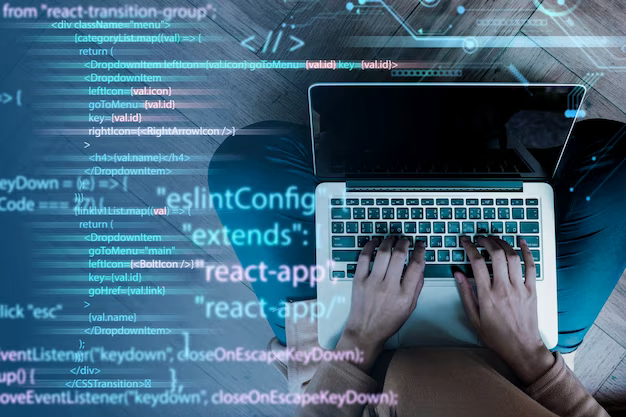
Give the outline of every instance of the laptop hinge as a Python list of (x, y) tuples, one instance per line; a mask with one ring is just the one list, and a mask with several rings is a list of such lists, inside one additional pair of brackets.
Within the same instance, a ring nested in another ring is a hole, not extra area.
[(377, 181), (373, 181), (347, 181), (346, 185), (347, 191), (354, 192), (379, 192), (383, 191), (402, 192), (431, 191), (440, 192), (445, 191), (449, 192), (460, 191), (516, 191), (520, 192), (523, 191), (523, 181), (490, 181), (468, 180), (430, 180), (408, 181), (395, 181), (383, 180)]

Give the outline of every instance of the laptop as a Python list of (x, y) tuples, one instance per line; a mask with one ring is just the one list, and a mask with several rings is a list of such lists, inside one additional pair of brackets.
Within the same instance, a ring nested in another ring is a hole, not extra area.
[[(586, 91), (582, 85), (451, 83), (325, 83), (312, 85), (308, 91), (315, 174), (320, 182), (316, 189), (316, 263), (323, 276), (317, 283), (318, 302), (325, 312), (318, 317), (318, 339), (323, 348), (334, 349), (349, 315), (352, 283), (358, 256), (366, 242), (373, 238), (394, 235), (407, 237), (413, 249), (416, 239), (425, 242), (425, 282), (415, 310), (403, 327), (387, 342), (386, 347), (479, 345), (480, 341), (467, 318), (450, 268), (455, 265), (472, 278), (471, 266), (458, 238), (468, 235), (474, 242), (478, 235), (496, 235), (520, 252), (519, 239), (524, 238), (528, 242), (536, 264), (539, 327), (543, 341), (548, 348), (556, 346), (558, 335), (554, 194), (549, 182), (557, 170)], [(489, 267), (491, 262), (485, 249), (480, 247)]]

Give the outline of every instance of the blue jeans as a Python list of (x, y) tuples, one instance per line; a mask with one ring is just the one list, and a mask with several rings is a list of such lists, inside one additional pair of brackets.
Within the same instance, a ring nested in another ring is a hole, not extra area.
[[(626, 266), (626, 193), (624, 189), (626, 182), (626, 124), (604, 120), (588, 120), (577, 123), (553, 182), (556, 198), (558, 302), (559, 310), (559, 340), (556, 349), (564, 353), (573, 351), (578, 347), (608, 298)], [(273, 121), (266, 121), (249, 126), (251, 135), (239, 130), (237, 136), (227, 138), (215, 153), (209, 168), (209, 192), (222, 194), (228, 190), (233, 191), (241, 187), (248, 187), (255, 192), (284, 192), (290, 186), (297, 186), (297, 193), (314, 193), (318, 180), (313, 173), (313, 162), (309, 129), (305, 126)], [(272, 229), (277, 223), (284, 228), (298, 222), (309, 234), (309, 246), (303, 246), (300, 241), (286, 246), (256, 245), (233, 246), (243, 267), (265, 263), (267, 267), (277, 269), (282, 265), (315, 265), (314, 243), (314, 215), (297, 210), (250, 210), (217, 208), (221, 223), (230, 229)], [(252, 286), (259, 300), (264, 300), (265, 314), (277, 338), (285, 345), (286, 340), (284, 315), (280, 307), (284, 302), (316, 298), (316, 289), (307, 283), (294, 287), (291, 282), (281, 282), (270, 276), (267, 282), (253, 282)]]

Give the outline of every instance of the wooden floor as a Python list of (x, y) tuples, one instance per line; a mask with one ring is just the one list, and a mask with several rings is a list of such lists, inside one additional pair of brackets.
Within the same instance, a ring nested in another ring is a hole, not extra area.
[[(309, 1), (294, 2), (290, 12), (279, 12), (284, 3), (277, 1), (277, 7), (263, 14), (266, 29), (280, 30), (282, 22), (290, 23), (290, 15), (296, 15), (299, 22), (306, 17), (312, 19), (324, 12), (328, 17), (295, 32), (298, 37), (306, 40), (307, 46), (291, 53), (279, 52), (276, 57), (280, 59), (385, 59), (412, 60), (426, 64), (432, 69), (440, 65), (448, 68), (463, 69), (463, 76), (450, 81), (518, 81), (507, 68), (512, 64), (531, 82), (581, 82), (589, 73), (600, 72), (604, 75), (589, 91), (585, 107), (588, 119), (594, 117), (626, 121), (626, 71), (600, 67), (619, 65), (614, 50), (594, 49), (591, 53), (575, 48), (486, 48), (469, 55), (458, 49), (428, 49), (371, 47), (347, 48), (350, 35), (386, 36), (390, 39), (409, 35), (399, 22), (395, 22), (387, 13), (375, 19), (338, 14), (340, 7), (330, 7), (325, 2)], [(436, 8), (415, 7), (416, 1), (390, 1), (400, 16), (407, 17), (405, 24), (415, 29), (428, 25), (432, 33), (453, 23), (453, 28), (446, 34), (452, 36), (515, 36), (515, 43), (526, 40), (541, 42), (541, 36), (564, 35), (561, 28), (564, 24), (570, 35), (625, 36), (626, 7), (623, 2), (599, 0), (582, 2), (573, 15), (574, 24), (570, 25), (565, 18), (552, 18), (535, 8), (532, 1), (510, 0), (494, 3), (488, 0), (462, 1), (467, 13), (462, 17), (454, 14), (459, 2), (442, 3)], [(589, 391), (603, 404), (626, 404), (626, 277), (625, 273), (577, 353), (575, 360), (575, 371)], [(306, 90), (311, 83), (322, 81), (399, 81), (433, 81), (433, 79), (393, 78), (386, 74), (308, 71), (276, 71), (290, 83), (277, 99), (299, 104), (288, 114), (276, 113), (274, 118), (292, 120), (293, 113), (303, 116)], [(237, 24), (219, 19), (215, 21), (239, 42), (249, 35), (236, 30)], [(522, 23), (496, 27), (478, 27), (477, 19), (507, 19)], [(243, 6), (245, 2), (238, 0), (231, 3), (253, 21), (258, 21), (257, 11)], [(268, 58), (261, 51), (262, 42), (258, 41), (257, 57)], [(626, 52), (618, 50), (619, 57), (626, 63)], [(268, 26), (272, 18), (277, 20), (274, 27)], [(250, 122), (260, 121), (264, 116), (253, 118)], [(448, 81), (440, 78), (434, 81)]]
[[(576, 48), (486, 48), (469, 55), (458, 49), (425, 49), (381, 47), (356, 47), (345, 49), (350, 43), (347, 36), (358, 35), (397, 38), (409, 35), (400, 23), (386, 13), (375, 19), (338, 14), (340, 7), (330, 7), (325, 2), (309, 1), (294, 2), (290, 13), (282, 13), (278, 10), (284, 3), (277, 1), (277, 8), (269, 11), (277, 21), (274, 27), (268, 26), (271, 17), (264, 13), (265, 29), (279, 30), (283, 22), (290, 23), (290, 16), (294, 14), (299, 22), (306, 17), (312, 19), (324, 12), (328, 17), (296, 31), (297, 36), (306, 40), (307, 46), (291, 53), (279, 52), (276, 59), (385, 59), (412, 60), (426, 64), (429, 69), (441, 65), (445, 68), (463, 69), (463, 76), (452, 80), (444, 79), (392, 78), (387, 74), (310, 71), (276, 71), (291, 84), (277, 99), (299, 104), (288, 115), (279, 113), (274, 118), (293, 120), (293, 113), (303, 116), (306, 90), (311, 83), (322, 81), (487, 81), (513, 82), (518, 81), (507, 68), (512, 64), (531, 82), (580, 82), (588, 79), (587, 73), (600, 72), (604, 74), (589, 92), (586, 103), (587, 118), (604, 118), (626, 122), (626, 71), (598, 67), (620, 65), (615, 60), (615, 51), (593, 49), (591, 61), (588, 53)], [(415, 29), (428, 25), (434, 31), (453, 23), (453, 27), (447, 34), (451, 36), (515, 36), (515, 42), (526, 40), (541, 42), (541, 36), (563, 35), (561, 25), (565, 25), (571, 35), (625, 36), (626, 9), (623, 2), (599, 0), (582, 2), (574, 14), (575, 23), (572, 27), (564, 18), (552, 18), (535, 8), (532, 1), (510, 0), (494, 3), (488, 0), (472, 0), (462, 2), (467, 11), (463, 17), (454, 14), (459, 2), (450, 2), (432, 9), (416, 6), (414, 1), (389, 2), (401, 16), (407, 17), (405, 24)], [(604, 404), (626, 404), (626, 277), (625, 273), (577, 353), (575, 359), (575, 372), (589, 391)], [(477, 27), (477, 19), (510, 19), (521, 24), (496, 27)], [(237, 24), (217, 19), (216, 23), (230, 33), (239, 42), (249, 35), (236, 31)], [(258, 22), (257, 11), (243, 7), (244, 1), (231, 1), (252, 20)], [(262, 42), (258, 42), (257, 56), (262, 59), (269, 58), (260, 51)], [(626, 63), (626, 53), (618, 49), (621, 59)], [(249, 122), (259, 121), (263, 117), (256, 117)]]
[[(265, 29), (279, 30), (283, 22), (290, 23), (290, 16), (295, 15), (299, 21), (308, 16), (311, 20), (325, 12), (334, 18), (319, 19), (313, 24), (295, 32), (298, 37), (306, 40), (307, 46), (291, 53), (279, 52), (276, 59), (359, 59), (368, 58), (410, 60), (423, 63), (432, 68), (442, 65), (446, 68), (463, 69), (463, 76), (450, 81), (518, 81), (507, 68), (512, 64), (531, 82), (580, 82), (587, 77), (587, 73), (600, 72), (604, 74), (589, 92), (585, 107), (588, 119), (594, 117), (626, 121), (626, 72), (596, 67), (616, 64), (614, 51), (593, 49), (593, 63), (588, 53), (576, 48), (486, 48), (469, 55), (458, 49), (405, 49), (378, 47), (346, 48), (350, 35), (386, 36), (390, 39), (409, 35), (399, 22), (395, 22), (387, 13), (375, 19), (338, 14), (340, 7), (330, 7), (325, 2), (307, 1), (292, 3), (293, 9), (288, 13), (278, 11), (285, 3), (277, 1), (277, 8), (270, 11), (277, 24), (269, 27), (270, 17), (264, 13)], [(515, 36), (516, 40), (533, 40), (540, 42), (541, 36), (564, 35), (559, 25), (566, 25), (570, 35), (625, 36), (626, 9), (623, 2), (599, 0), (583, 2), (574, 13), (575, 24), (571, 26), (561, 18), (551, 18), (535, 8), (532, 1), (510, 0), (495, 3), (488, 0), (471, 0), (462, 2), (467, 11), (463, 17), (454, 14), (459, 2), (442, 3), (436, 8), (415, 7), (416, 2), (410, 1), (389, 2), (401, 16), (407, 17), (406, 25), (415, 29), (427, 25), (434, 32), (453, 23), (453, 27), (447, 34), (451, 36)], [(589, 391), (603, 404), (626, 404), (626, 277), (625, 273), (577, 353), (575, 360), (575, 371)], [(311, 83), (322, 81), (449, 81), (446, 79), (392, 78), (387, 74), (306, 71), (276, 71), (292, 85), (285, 87), (278, 100), (299, 104), (288, 114), (276, 113), (274, 118), (294, 120), (291, 116), (296, 112), (301, 118), (304, 113), (305, 91)], [(520, 24), (497, 27), (477, 27), (477, 19), (510, 19)], [(225, 29), (239, 42), (249, 35), (236, 31), (237, 24), (217, 19), (216, 23)], [(256, 13), (261, 11), (243, 7), (244, 1), (231, 1), (254, 21), (259, 21)], [(258, 42), (258, 58), (268, 58), (261, 51), (262, 42)], [(621, 54), (622, 64), (626, 61), (626, 52)], [(250, 122), (260, 121), (263, 117), (254, 117)]]
[[(213, 41), (200, 44), (155, 45), (151, 59), (259, 61), (263, 59), (299, 60), (306, 59), (385, 59), (412, 60), (426, 68), (446, 68), (463, 70), (463, 76), (452, 78), (395, 78), (388, 72), (342, 71), (262, 70), (251, 71), (231, 70), (206, 72), (201, 80), (191, 81), (184, 88), (214, 89), (214, 109), (177, 109), (178, 117), (206, 127), (233, 126), (240, 128), (259, 121), (272, 119), (307, 124), (307, 88), (315, 81), (479, 81), (518, 82), (509, 69), (513, 64), (529, 82), (580, 82), (594, 71), (604, 74), (589, 92), (585, 107), (588, 118), (597, 117), (626, 122), (626, 71), (608, 68), (626, 63), (626, 53), (620, 49), (595, 48), (592, 55), (577, 48), (551, 47), (515, 48), (516, 43), (541, 43), (544, 35), (563, 35), (563, 25), (574, 35), (625, 36), (626, 9), (623, 0), (581, 0), (571, 25), (566, 18), (551, 18), (536, 8), (534, 0), (485, 0), (443, 1), (435, 8), (422, 7), (417, 0), (389, 0), (399, 19), (380, 8), (363, 7), (361, 15), (346, 12), (345, 2), (316, 0), (221, 0), (213, 2), (217, 10), (215, 19), (203, 22), (200, 30), (205, 37), (213, 36)], [(575, 371), (588, 389), (600, 401), (607, 404), (626, 403), (626, 273), (612, 294), (576, 356)], [(130, 206), (160, 206), (164, 201), (154, 193), (157, 186), (186, 191), (196, 186), (206, 186), (208, 162), (224, 137), (174, 139), (165, 137), (141, 141), (100, 141), (87, 151), (83, 149), (83, 137), (69, 136), (64, 143), (54, 142), (38, 145), (38, 151), (88, 154), (95, 148), (100, 152), (136, 152), (186, 153), (206, 157), (194, 165), (194, 174), (182, 176), (136, 178), (124, 196), (124, 204)], [(196, 370), (185, 375), (186, 380), (201, 380), (210, 391), (221, 389), (232, 391), (259, 388), (284, 390), (286, 385), (277, 371), (262, 364), (225, 367), (195, 363)], [(209, 323), (201, 317), (196, 320), (181, 322), (180, 328), (210, 327), (210, 337), (199, 339), (207, 343), (227, 339), (229, 345), (263, 349), (273, 334), (264, 320), (236, 323)], [(472, 36), (484, 39), (510, 35), (510, 43), (502, 47), (486, 47), (469, 54), (460, 49), (398, 48), (390, 46), (399, 40), (411, 40), (407, 28), (452, 36)], [(287, 415), (285, 406), (243, 407), (218, 409), (210, 415)], [(225, 299), (252, 300), (255, 295), (244, 285), (221, 286), (207, 289)], [(193, 248), (208, 261), (231, 264), (237, 261), (231, 248)], [(190, 220), (169, 216), (155, 220), (164, 233), (184, 238), (183, 225)], [(276, 33), (285, 28), (284, 45), (275, 52), (263, 50), (263, 43), (269, 31)], [(193, 217), (193, 228), (214, 228), (220, 224), (215, 213)], [(10, 84), (16, 62), (0, 62), (0, 75)], [(354, 35), (378, 36), (376, 45), (354, 45)], [(505, 26), (480, 26), (477, 19), (511, 19)], [(304, 47), (289, 52), (288, 34), (307, 42)], [(171, 314), (172, 304), (155, 306), (150, 314)], [(198, 316), (197, 307), (184, 305), (177, 313)], [(200, 294), (205, 292), (202, 276), (197, 276), (194, 287)], [(239, 44), (254, 35), (252, 51)], [(163, 6), (180, 7), (174, 0), (156, 1)], [(131, 310), (138, 307), (124, 298), (119, 304)], [(170, 411), (154, 409), (155, 416), (170, 416)], [(189, 415), (206, 415), (206, 409), (200, 408)], [(461, 16), (456, 10), (461, 4), (466, 10)], [(113, 5), (117, 0), (105, 0), (106, 5)], [(0, 47), (9, 40), (0, 38)]]

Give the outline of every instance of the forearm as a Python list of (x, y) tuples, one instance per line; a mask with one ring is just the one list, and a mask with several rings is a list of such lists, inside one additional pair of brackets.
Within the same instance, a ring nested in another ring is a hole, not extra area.
[(305, 393), (311, 396), (317, 395), (318, 404), (312, 403), (298, 407), (295, 415), (299, 417), (311, 416), (348, 417), (354, 417), (363, 415), (364, 404), (344, 404), (346, 392), (353, 391), (359, 393), (367, 393), (374, 392), (377, 386), (374, 380), (353, 363), (347, 362), (323, 362), (318, 369), (308, 386)]
[(566, 365), (560, 354), (556, 353), (554, 355), (555, 360), (553, 366), (543, 375), (526, 388), (526, 392), (539, 403), (552, 412), (562, 417), (609, 417), (608, 413), (604, 410), (588, 392), (572, 372)]

